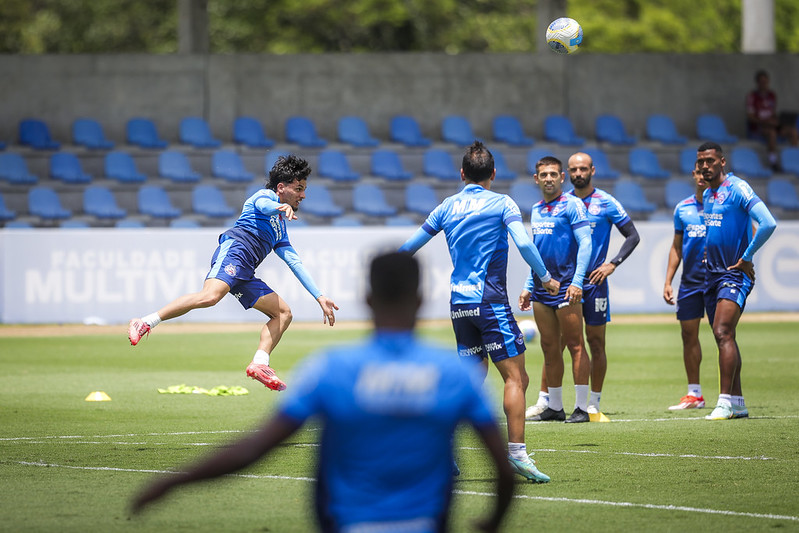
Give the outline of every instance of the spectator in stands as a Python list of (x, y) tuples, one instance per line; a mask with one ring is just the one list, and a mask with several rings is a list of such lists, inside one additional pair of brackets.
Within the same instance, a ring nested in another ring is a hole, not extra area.
[(140, 318), (131, 319), (129, 326), (129, 341), (134, 346), (160, 322), (179, 317), (194, 309), (214, 306), (228, 293), (234, 295), (245, 309), (254, 308), (266, 315), (269, 319), (262, 328), (258, 348), (246, 371), (247, 375), (273, 390), (284, 390), (286, 386), (269, 365), (271, 353), (290, 324), (292, 316), (289, 306), (271, 287), (255, 276), (255, 270), (272, 250), (284, 261), (304, 287), (317, 301), (323, 312), (323, 322), (334, 325), (336, 304), (323, 294), (303, 265), (297, 253), (289, 241), (286, 222), (298, 219), (296, 212), (305, 196), (306, 183), (311, 170), (306, 161), (293, 155), (279, 157), (269, 173), (265, 188), (259, 190), (245, 201), (241, 213), (234, 226), (220, 235), (219, 244), (211, 260), (211, 267), (200, 292), (183, 295), (155, 312)]
[(799, 145), (799, 134), (797, 130), (797, 112), (785, 112), (778, 114), (777, 109), (777, 97), (775, 92), (770, 89), (770, 76), (765, 70), (759, 70), (755, 75), (756, 88), (747, 95), (746, 102), (746, 108), (748, 128), (748, 137), (753, 138), (761, 137), (767, 142), (769, 163), (774, 170), (779, 170), (780, 166), (777, 152), (778, 136), (784, 137), (793, 146)]
[[(703, 194), (708, 186), (697, 166), (692, 173), (695, 186), (694, 194), (677, 203), (674, 212), (674, 238), (669, 253), (663, 297), (668, 304), (676, 306), (676, 316), (680, 323), (683, 348), (683, 357), (688, 383), (688, 393), (681, 398), (679, 403), (668, 408), (672, 410), (703, 408), (705, 404), (700, 382), (700, 369), (702, 354), (699, 332), (700, 323), (705, 313), (704, 293), (705, 269), (704, 258), (706, 233), (703, 208)], [(683, 265), (678, 294), (675, 302), (672, 282), (681, 261)]]
[(306, 361), (296, 378), (297, 386), (276, 413), (255, 432), (190, 468), (158, 478), (135, 497), (132, 510), (137, 511), (181, 485), (222, 476), (250, 465), (293, 435), (310, 417), (318, 417), (322, 432), (317, 468), (315, 498), (320, 531), (423, 532), (447, 531), (448, 509), (452, 500), (452, 437), (460, 421), (471, 425), (487, 447), (495, 472), (493, 505), (486, 505), (486, 515), (476, 526), (481, 531), (497, 531), (512, 500), (513, 473), (505, 455), (500, 429), (480, 385), (481, 377), (476, 366), (461, 364), (454, 353), (419, 340), (414, 333), (417, 312), (421, 304), (419, 264), (410, 254), (393, 252), (376, 257), (371, 263), (368, 302), (376, 330), (370, 339), (342, 348), (332, 348)]

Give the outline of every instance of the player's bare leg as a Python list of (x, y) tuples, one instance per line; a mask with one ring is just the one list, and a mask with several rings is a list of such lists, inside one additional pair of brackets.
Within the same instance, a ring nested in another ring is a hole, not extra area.
[[(559, 309), (556, 312), (560, 326), (563, 343), (570, 353), (572, 360), (572, 368), (576, 399), (574, 411), (566, 422), (586, 422), (590, 420), (587, 409), (590, 369), (591, 364), (587, 354), (583, 334), (582, 305), (570, 305)], [(547, 378), (549, 382), (549, 368), (547, 368)]]
[(683, 396), (678, 404), (669, 407), (670, 410), (677, 410), (699, 408), (704, 407), (705, 403), (700, 387), (700, 370), (702, 358), (701, 344), (699, 340), (699, 330), (702, 318), (680, 320), (684, 365), (689, 386), (689, 391), (687, 395)]
[(741, 308), (733, 300), (720, 299), (717, 303), (713, 326), (713, 332), (719, 353), (720, 389), (719, 400), (712, 413), (705, 418), (714, 420), (749, 417), (743, 398), (740, 377), (742, 365), (741, 355), (735, 338), (737, 325), (741, 315)]
[(495, 365), (503, 379), (504, 385), (503, 405), (507, 420), (509, 442), (524, 443), (525, 422), (524, 418), (525, 402), (525, 394), (530, 381), (524, 365), (525, 361), (524, 353), (515, 356), (496, 362)]
[(538, 302), (533, 302), (533, 310), (540, 337), (540, 343), (544, 356), (544, 367), (542, 371), (542, 385), (546, 384), (549, 395), (548, 405), (542, 412), (528, 419), (536, 421), (565, 421), (565, 415), (562, 402), (562, 382), (564, 370), (560, 324), (555, 310), (548, 306)]
[(273, 292), (259, 298), (253, 307), (269, 317), (261, 331), (258, 349), (251, 363), (247, 368), (247, 375), (273, 390), (283, 390), (287, 387), (284, 382), (277, 377), (274, 371), (269, 365), (269, 360), (272, 350), (276, 347), (292, 320), (292, 315), (290, 307), (278, 294)]
[(590, 357), (590, 397), (588, 407), (588, 414), (599, 414), (600, 410), (600, 406), (601, 394), (607, 369), (606, 342), (606, 325), (590, 325), (586, 324), (585, 328), (586, 342), (588, 346)]

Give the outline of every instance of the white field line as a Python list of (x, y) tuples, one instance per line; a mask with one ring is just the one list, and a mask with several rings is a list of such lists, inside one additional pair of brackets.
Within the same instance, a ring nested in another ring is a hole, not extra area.
[[(742, 460), (746, 461), (753, 460), (776, 460), (776, 458), (764, 456), (705, 456), (693, 454), (677, 454), (644, 452), (607, 452), (592, 450), (569, 450), (547, 449), (527, 449), (531, 452), (560, 453), (594, 454), (601, 455), (617, 455), (647, 457), (666, 457), (717, 460)], [(481, 450), (484, 448), (474, 447), (462, 447), (459, 449), (470, 450)]]
[[(523, 495), (514, 495), (515, 499), (609, 506), (615, 507), (638, 508), (655, 510), (678, 511), (693, 513), (714, 514), (727, 516), (790, 521), (799, 522), (799, 517), (795, 516), (733, 511), (670, 505), (635, 503), (631, 502), (615, 502), (611, 501)], [(26, 462), (20, 461), (16, 464), (42, 467), (97, 471), (107, 471), (158, 474), (176, 474), (180, 472), (165, 470), (135, 469), (108, 467), (96, 467), (76, 466), (37, 462)], [(246, 474), (231, 474), (231, 476), (255, 479), (272, 479), (302, 481), (315, 481), (315, 478), (268, 475)], [(469, 491), (454, 489), (453, 494), (469, 496), (496, 497), (493, 493)]]

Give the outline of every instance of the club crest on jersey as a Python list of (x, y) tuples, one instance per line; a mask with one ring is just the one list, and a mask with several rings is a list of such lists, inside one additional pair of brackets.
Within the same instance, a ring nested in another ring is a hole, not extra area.
[(594, 216), (599, 215), (600, 211), (600, 206), (594, 203), (591, 203), (588, 208), (588, 212)]
[(237, 269), (235, 265), (229, 264), (227, 265), (226, 265), (224, 269), (226, 274), (227, 274), (232, 277), (236, 276), (237, 270)]
[(562, 207), (560, 205), (553, 207), (551, 214), (552, 216), (556, 216), (562, 211)]
[(725, 192), (718, 192), (715, 196), (715, 203), (720, 204), (721, 204), (726, 200), (727, 196)]

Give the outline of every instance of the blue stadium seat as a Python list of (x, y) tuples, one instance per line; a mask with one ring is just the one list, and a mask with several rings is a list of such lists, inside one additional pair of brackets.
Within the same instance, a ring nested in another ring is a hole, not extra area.
[(354, 116), (347, 116), (339, 119), (338, 124), (338, 140), (356, 147), (374, 147), (380, 144), (379, 140), (371, 136), (367, 124), (362, 118)]
[(69, 210), (64, 208), (56, 191), (49, 187), (42, 186), (38, 186), (31, 189), (28, 194), (28, 209), (30, 214), (48, 220), (60, 220), (70, 218), (73, 213)]
[(626, 211), (633, 213), (651, 213), (655, 211), (657, 207), (655, 204), (647, 200), (644, 192), (640, 185), (634, 181), (624, 179), (616, 182), (612, 195), (624, 206)]
[(382, 177), (392, 181), (405, 181), (409, 180), (413, 177), (412, 173), (407, 171), (403, 168), (402, 163), (397, 153), (391, 150), (376, 150), (372, 153), (371, 160), (371, 169), (370, 171), (372, 175)]
[(356, 181), (360, 179), (360, 174), (353, 171), (345, 154), (337, 150), (324, 150), (319, 155), (317, 172), (319, 176), (331, 178), (333, 181), (344, 182)]
[(207, 123), (203, 118), (197, 117), (187, 117), (181, 120), (179, 131), (179, 138), (182, 143), (190, 145), (197, 148), (216, 148), (222, 145), (220, 140), (214, 138)]
[(363, 225), (361, 221), (357, 218), (352, 216), (343, 216), (331, 219), (331, 226), (336, 227), (359, 227)]
[(301, 212), (321, 217), (331, 217), (343, 215), (344, 210), (334, 202), (329, 190), (323, 185), (314, 184), (307, 187), (305, 191), (306, 196), (301, 205)]
[(514, 180), (518, 175), (510, 169), (503, 154), (498, 149), (494, 148), (491, 152), (494, 158), (494, 161), (496, 173), (495, 179), (500, 180)]
[(264, 171), (267, 178), (271, 170), (277, 161), (279, 157), (286, 157), (290, 155), (290, 152), (276, 150), (272, 150), (267, 153), (264, 157)]
[(697, 157), (697, 150), (694, 148), (685, 148), (680, 151), (680, 173), (688, 175), (692, 175), (693, 171), (695, 168)]
[(460, 171), (456, 168), (451, 155), (446, 151), (441, 149), (431, 148), (426, 151), (423, 156), (423, 173), (427, 176), (434, 177), (443, 180), (460, 180)]
[(382, 217), (396, 215), (397, 209), (387, 203), (382, 190), (377, 185), (361, 183), (356, 185), (353, 189), (353, 210), (358, 213), (371, 216)]
[(400, 115), (392, 118), (390, 124), (390, 137), (392, 141), (401, 143), (407, 146), (414, 147), (426, 147), (431, 145), (431, 140), (423, 136), (419, 124), (414, 118), (409, 116)]
[(118, 220), (115, 224), (115, 228), (127, 229), (131, 229), (144, 228), (147, 226), (141, 221), (136, 219), (130, 218), (125, 218)]
[(649, 179), (666, 179), (670, 177), (670, 172), (662, 168), (659, 162), (657, 155), (651, 150), (647, 148), (640, 147), (631, 149), (628, 157), (629, 163), (629, 170), (631, 174)]
[(160, 138), (155, 125), (150, 119), (138, 117), (129, 120), (126, 125), (126, 139), (128, 143), (142, 148), (151, 149), (162, 149), (168, 146), (168, 142)]
[(16, 212), (7, 208), (2, 194), (0, 194), (0, 221), (13, 220), (16, 216)]
[(0, 180), (7, 180), (10, 184), (31, 185), (38, 183), (38, 177), (30, 173), (25, 160), (22, 155), (15, 153), (4, 153), (0, 155)]
[(197, 185), (192, 192), (192, 209), (194, 213), (217, 218), (229, 217), (238, 214), (236, 210), (229, 206), (222, 192), (215, 185)]
[(521, 181), (513, 184), (510, 189), (509, 195), (519, 207), (525, 218), (529, 218), (533, 205), (542, 200), (542, 194), (538, 185), (529, 181)]
[(796, 189), (792, 183), (788, 180), (783, 178), (774, 178), (769, 181), (767, 188), (767, 200), (770, 206), (792, 211), (799, 211), (799, 197)]
[(120, 151), (113, 151), (106, 154), (104, 161), (104, 173), (107, 178), (117, 180), (122, 183), (142, 183), (146, 181), (147, 176), (139, 172), (135, 162), (131, 155), (126, 152)]
[(254, 178), (254, 174), (246, 170), (238, 153), (231, 150), (222, 149), (214, 152), (212, 159), (211, 169), (213, 177), (218, 177), (230, 182), (251, 182)]
[(285, 135), (288, 142), (311, 148), (327, 146), (327, 141), (318, 136), (315, 125), (312, 120), (306, 117), (298, 116), (287, 118), (285, 125)]
[(397, 215), (393, 216), (390, 216), (385, 219), (384, 223), (386, 226), (390, 226), (394, 227), (399, 226), (416, 226), (418, 225), (415, 220), (403, 215)]
[(721, 116), (714, 114), (703, 114), (698, 116), (696, 124), (696, 131), (698, 139), (702, 141), (712, 141), (721, 144), (734, 144), (739, 140), (736, 136), (729, 134), (724, 121)]
[(92, 182), (92, 176), (83, 172), (82, 166), (77, 156), (71, 153), (61, 152), (50, 155), (50, 176), (53, 178), (69, 184), (85, 184)]
[(790, 173), (799, 176), (799, 148), (795, 147), (786, 147), (781, 150), (780, 162), (784, 172)]
[(671, 178), (666, 183), (664, 187), (664, 199), (666, 207), (673, 208), (681, 201), (695, 194), (695, 187), (690, 184), (687, 180), (687, 178)]
[(104, 186), (93, 185), (85, 188), (83, 194), (83, 210), (86, 214), (94, 216), (100, 219), (120, 219), (127, 216), (127, 211), (119, 207), (112, 191)]
[(234, 121), (233, 128), (233, 142), (252, 148), (267, 148), (271, 147), (275, 144), (273, 140), (267, 137), (261, 124), (257, 119), (250, 117), (239, 117)]
[(772, 176), (772, 170), (763, 166), (756, 152), (752, 148), (740, 146), (732, 149), (729, 159), (730, 159), (731, 170), (737, 175), (745, 179), (749, 178), (753, 179), (764, 178), (768, 178)]
[(105, 137), (102, 127), (96, 120), (87, 118), (81, 118), (74, 121), (72, 125), (72, 135), (74, 144), (84, 146), (90, 149), (113, 149), (114, 143)]
[(159, 218), (175, 218), (182, 215), (182, 211), (173, 205), (167, 193), (162, 187), (153, 185), (145, 185), (140, 188), (137, 195), (139, 213)]
[(406, 187), (405, 194), (405, 210), (426, 216), (428, 215), (438, 206), (439, 202), (436, 192), (430, 185), (422, 183), (411, 183)]
[(55, 141), (51, 138), (49, 128), (45, 122), (37, 119), (22, 119), (19, 124), (19, 144), (29, 146), (35, 149), (42, 150), (58, 150), (60, 147), (60, 143)]
[(560, 115), (551, 115), (545, 118), (544, 125), (544, 136), (548, 141), (567, 146), (582, 146), (585, 142), (585, 138), (576, 135), (570, 118)]
[(175, 182), (188, 183), (196, 183), (203, 177), (192, 169), (188, 159), (184, 153), (172, 150), (167, 150), (160, 153), (158, 163), (158, 170), (160, 176)]
[(501, 115), (494, 118), (492, 124), (493, 136), (495, 141), (505, 143), (514, 146), (523, 147), (532, 146), (535, 142), (533, 138), (527, 137), (524, 132), (521, 123), (516, 117), (507, 115)]
[(615, 145), (620, 145), (624, 146), (633, 145), (637, 142), (635, 138), (627, 134), (626, 130), (622, 121), (619, 116), (608, 114), (597, 116), (595, 123), (595, 131), (597, 140), (601, 142), (606, 142)]
[(527, 154), (527, 164), (526, 169), (529, 174), (532, 175), (536, 173), (536, 165), (539, 160), (546, 156), (554, 156), (553, 152), (547, 149), (530, 149)]
[(602, 149), (596, 148), (587, 148), (583, 151), (591, 157), (595, 168), (595, 173), (594, 177), (597, 179), (616, 179), (620, 177), (620, 172), (612, 168), (606, 154)]
[(653, 114), (648, 117), (646, 124), (646, 135), (649, 140), (672, 145), (683, 145), (687, 142), (687, 138), (679, 134), (673, 121), (669, 116), (657, 114)]
[(83, 220), (77, 219), (69, 219), (62, 221), (58, 226), (63, 229), (88, 229), (91, 227), (90, 224)]
[(169, 222), (169, 227), (175, 229), (198, 229), (202, 227), (200, 223), (193, 219), (184, 217), (173, 219)]
[(464, 117), (451, 115), (444, 118), (442, 122), (441, 133), (442, 140), (449, 143), (453, 143), (460, 146), (466, 146), (472, 144), (475, 138), (470, 122)]

